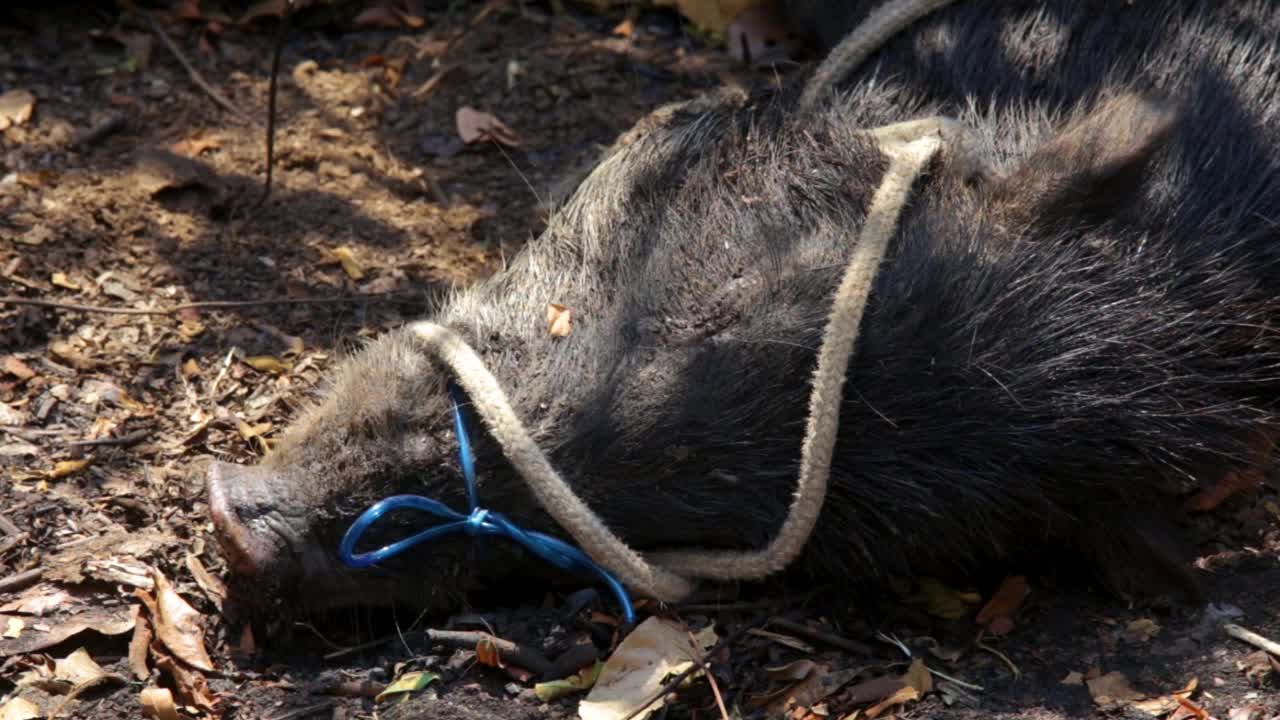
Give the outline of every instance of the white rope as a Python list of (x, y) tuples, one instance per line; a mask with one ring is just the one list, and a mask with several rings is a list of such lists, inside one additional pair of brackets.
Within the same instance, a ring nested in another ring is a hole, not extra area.
[[(452, 330), (425, 320), (409, 326), (430, 353), (450, 369), (510, 462), (554, 520), (571, 535), (583, 551), (635, 591), (662, 601), (674, 602), (688, 595), (695, 586), (694, 578), (725, 580), (758, 579), (783, 569), (799, 555), (817, 523), (826, 494), (848, 368), (871, 287), (913, 184), (944, 143), (968, 154), (963, 129), (954, 120), (931, 118), (877, 128), (870, 133), (890, 162), (884, 178), (873, 195), (866, 219), (833, 301), (815, 371), (798, 482), (788, 514), (775, 538), (764, 549), (748, 551), (684, 551), (657, 553), (646, 559), (619, 539), (562, 479), (526, 430), (497, 381), (474, 350)], [(833, 51), (811, 79), (800, 102), (810, 108), (830, 86), (894, 33), (952, 0), (891, 0), (877, 10)]]
[(809, 79), (800, 99), (801, 110), (809, 110), (815, 107), (835, 85), (857, 67), (873, 52), (878, 49), (889, 39), (908, 26), (932, 12), (948, 5), (955, 0), (889, 0), (871, 12), (865, 20), (830, 51)]

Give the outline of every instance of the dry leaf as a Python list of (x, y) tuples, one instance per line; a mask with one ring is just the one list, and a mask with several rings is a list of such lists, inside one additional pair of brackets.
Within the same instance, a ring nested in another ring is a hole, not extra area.
[(183, 362), (180, 369), (183, 377), (189, 379), (199, 376), (201, 372), (200, 366), (194, 358), (190, 358)]
[(21, 618), (13, 617), (9, 617), (6, 621), (3, 637), (11, 639), (19, 638), (25, 628), (25, 623)]
[(1132, 621), (1127, 624), (1124, 634), (1126, 639), (1130, 642), (1136, 643), (1141, 642), (1148, 642), (1161, 631), (1161, 627), (1150, 618), (1143, 618)]
[(15, 356), (11, 355), (6, 355), (3, 361), (3, 369), (8, 373), (24, 381), (36, 376), (36, 372)]
[(49, 471), (47, 475), (48, 479), (53, 480), (64, 478), (79, 472), (88, 467), (92, 462), (92, 457), (72, 460), (65, 460), (57, 462), (52, 470)]
[(0, 606), (0, 612), (11, 612), (28, 615), (43, 616), (52, 610), (68, 605), (71, 601), (71, 595), (65, 590), (45, 584), (32, 587), (10, 602)]
[(1083, 674), (1077, 671), (1070, 671), (1060, 682), (1060, 684), (1067, 685), (1083, 685), (1085, 681)]
[(549, 334), (554, 337), (565, 337), (569, 335), (571, 331), (571, 310), (561, 305), (549, 303), (546, 310), (546, 316)]
[(191, 157), (196, 157), (207, 151), (221, 148), (221, 138), (215, 134), (201, 133), (173, 144), (169, 148), (175, 153)]
[(1086, 684), (1090, 695), (1098, 706), (1102, 706), (1117, 702), (1126, 702), (1145, 699), (1145, 695), (1131, 688), (1125, 675), (1117, 671), (1113, 671), (1102, 676), (1088, 680)]
[(845, 694), (850, 704), (858, 705), (872, 703), (877, 703), (893, 695), (906, 686), (901, 677), (897, 676), (881, 676), (855, 685)]
[[(717, 641), (713, 627), (707, 627), (691, 639), (688, 631), (683, 625), (656, 617), (649, 617), (627, 636), (605, 663), (593, 688), (579, 706), (581, 720), (619, 720), (649, 700), (665, 679), (690, 667), (697, 658)], [(633, 720), (642, 720), (665, 703), (667, 698), (663, 697), (653, 701), (635, 716)]]
[(978, 624), (985, 625), (991, 634), (1001, 636), (1011, 631), (1014, 626), (1013, 618), (1021, 604), (1030, 592), (1025, 576), (1012, 576), (1006, 578), (984, 607), (980, 610), (975, 619)]
[(1197, 678), (1192, 678), (1182, 689), (1166, 695), (1146, 700), (1139, 700), (1128, 703), (1129, 706), (1148, 714), (1159, 717), (1169, 714), (1182, 707), (1182, 700), (1188, 699), (1198, 686)]
[(496, 645), (492, 637), (485, 636), (477, 644), (475, 651), (476, 659), (480, 664), (491, 667), (502, 668), (503, 664)]
[(34, 633), (25, 633), (19, 638), (0, 641), (0, 657), (31, 653), (57, 645), (78, 633), (90, 630), (103, 635), (112, 636), (120, 635), (133, 630), (134, 622), (128, 608), (121, 606), (113, 607), (90, 607), (81, 609), (70, 618), (46, 621), (53, 625), (46, 632)]
[(206, 671), (212, 671), (214, 666), (205, 649), (199, 614), (179, 595), (168, 580), (158, 569), (152, 568), (151, 574), (155, 587), (155, 599), (156, 615), (153, 619), (156, 635), (161, 642), (180, 659), (193, 667)]
[(171, 692), (165, 688), (146, 688), (140, 692), (139, 701), (143, 709), (144, 716), (158, 720), (179, 720), (179, 715)]
[(922, 659), (917, 657), (912, 662), (907, 671), (903, 676), (903, 681), (909, 686), (917, 690), (920, 696), (923, 696), (933, 689), (932, 675)]
[(915, 593), (903, 593), (905, 601), (910, 604), (923, 607), (929, 614), (945, 619), (958, 619), (968, 614), (969, 606), (981, 603), (981, 597), (975, 593), (958, 591), (933, 578), (922, 577), (917, 580), (917, 587)]
[(81, 647), (66, 657), (55, 661), (54, 677), (67, 682), (73, 687), (84, 684), (95, 682), (109, 674), (92, 659), (85, 648)]
[(153, 643), (151, 650), (158, 670), (172, 678), (175, 691), (181, 703), (199, 708), (210, 714), (216, 714), (216, 699), (211, 692), (203, 675), (176, 660), (157, 644)]
[(901, 688), (891, 696), (880, 703), (867, 709), (864, 714), (868, 718), (875, 718), (887, 710), (891, 708), (919, 698), (919, 692), (913, 687), (907, 686)]
[(676, 7), (681, 14), (697, 27), (705, 32), (718, 33), (724, 32), (729, 22), (745, 10), (755, 4), (758, 0), (654, 0), (654, 6)]
[(0, 706), (0, 720), (35, 720), (44, 716), (39, 706), (21, 697), (15, 697)]
[(253, 356), (244, 358), (243, 362), (258, 371), (267, 373), (282, 374), (289, 372), (289, 366), (277, 358), (270, 356)]
[(591, 688), (598, 678), (604, 664), (597, 660), (591, 665), (583, 668), (573, 675), (564, 679), (538, 683), (534, 687), (534, 694), (544, 703), (552, 701), (570, 694)]
[(68, 278), (68, 276), (60, 272), (54, 272), (51, 276), (50, 281), (53, 285), (74, 291), (78, 291), (82, 289), (79, 284)]
[(365, 274), (362, 268), (356, 259), (352, 250), (346, 246), (341, 246), (330, 251), (329, 254), (328, 262), (336, 262), (340, 263), (345, 273), (353, 280), (360, 280), (364, 278)]
[(141, 612), (142, 606), (134, 605), (135, 624), (134, 631), (129, 645), (128, 658), (129, 667), (137, 680), (144, 680), (148, 678), (150, 673), (147, 663), (149, 648), (153, 639), (153, 633), (149, 621)]
[(438, 679), (439, 675), (426, 671), (415, 671), (399, 676), (374, 698), (375, 702), (381, 702), (391, 696), (414, 692), (422, 689)]
[(23, 89), (13, 89), (0, 95), (0, 130), (5, 130), (12, 126), (20, 125), (29, 120), (32, 115), (36, 98), (30, 91)]
[(460, 138), (467, 144), (488, 140), (506, 145), (510, 147), (517, 147), (521, 144), (518, 135), (495, 116), (489, 113), (479, 111), (469, 106), (462, 106), (456, 111), (455, 118), (456, 129)]
[[(376, 6), (367, 9), (362, 12), (354, 19), (354, 23), (360, 27), (391, 29), (399, 29), (406, 26), (415, 27), (405, 13), (387, 6)], [(422, 19), (415, 18), (420, 26)]]

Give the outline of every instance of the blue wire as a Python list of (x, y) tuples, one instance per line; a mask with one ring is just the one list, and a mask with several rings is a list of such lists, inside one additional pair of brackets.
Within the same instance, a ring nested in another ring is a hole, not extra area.
[[(420, 543), (461, 531), (474, 537), (495, 535), (510, 538), (541, 558), (565, 570), (577, 568), (589, 571), (601, 580), (617, 597), (625, 624), (634, 625), (634, 610), (626, 590), (616, 578), (579, 549), (552, 536), (522, 529), (501, 514), (479, 507), (475, 474), (475, 463), (461, 408), (461, 394), (456, 385), (450, 383), (455, 429), (458, 438), (460, 462), (463, 472), (470, 513), (464, 515), (435, 500), (415, 495), (396, 495), (377, 502), (358, 517), (347, 530), (339, 546), (339, 559), (352, 568), (365, 568), (387, 560)], [(361, 536), (386, 513), (400, 509), (417, 509), (450, 521), (422, 530), (416, 534), (369, 552), (355, 553), (354, 549)]]

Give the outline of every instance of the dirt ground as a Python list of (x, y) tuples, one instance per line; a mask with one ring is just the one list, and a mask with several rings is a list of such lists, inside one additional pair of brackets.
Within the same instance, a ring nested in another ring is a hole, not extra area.
[[(614, 32), (621, 18), (538, 2), (427, 4), (421, 28), (371, 29), (343, 8), (309, 11), (290, 30), (281, 59), (275, 187), (261, 207), (269, 69), (275, 23), (270, 17), (240, 26), (182, 13), (195, 3), (162, 3), (125, 15), (111, 4), (23, 3), (0, 10), (0, 98), (0, 167), (0, 297), (157, 311), (153, 314), (95, 313), (66, 307), (0, 304), (0, 720), (59, 713), (59, 717), (137, 718), (144, 689), (172, 689), (183, 717), (288, 718), (428, 717), (517, 719), (576, 717), (579, 694), (545, 704), (534, 695), (535, 677), (517, 667), (494, 668), (481, 651), (425, 639), (424, 628), (485, 629), (554, 657), (580, 636), (610, 642), (608, 619), (579, 612), (562, 593), (518, 608), (477, 597), (465, 616), (422, 618), (365, 610), (247, 630), (224, 615), (223, 567), (205, 511), (199, 468), (210, 458), (249, 463), (266, 450), (328, 366), (353, 343), (428, 312), (438, 293), (492, 273), (540, 231), (548, 209), (609, 142), (654, 107), (724, 84), (770, 84), (795, 68), (746, 69), (700, 39), (673, 12), (645, 11), (623, 32)], [(1210, 605), (1206, 608), (1133, 606), (1087, 588), (1039, 579), (1002, 628), (974, 619), (994, 588), (981, 588), (977, 599), (935, 588), (926, 601), (869, 610), (859, 588), (757, 588), (718, 607), (678, 607), (679, 620), (735, 637), (713, 657), (711, 674), (674, 691), (676, 701), (654, 717), (718, 718), (717, 692), (734, 718), (779, 714), (793, 719), (865, 717), (901, 684), (910, 662), (891, 636), (938, 673), (923, 698), (886, 703), (877, 714), (907, 718), (1212, 717), (1235, 720), (1280, 718), (1280, 663), (1222, 630), (1228, 622), (1280, 641), (1280, 506), (1273, 481), (1191, 521)], [(510, 144), (459, 140), (454, 114), (465, 105), (495, 115), (511, 130)], [(415, 669), (436, 672), (440, 678), (402, 704), (372, 699), (393, 679)], [(201, 88), (157, 34), (159, 26), (229, 108)], [(204, 640), (208, 668), (172, 635)], [(764, 610), (793, 621), (763, 628)], [(92, 658), (89, 666), (66, 661), (80, 647)]]

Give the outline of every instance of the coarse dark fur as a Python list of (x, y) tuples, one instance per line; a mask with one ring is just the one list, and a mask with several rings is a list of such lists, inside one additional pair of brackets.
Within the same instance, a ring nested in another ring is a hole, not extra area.
[[(1269, 2), (1058, 0), (1037, 3), (960, 0), (890, 41), (813, 116), (793, 112), (797, 88), (747, 97), (726, 93), (661, 111), (629, 133), (507, 270), (451, 299), (435, 319), (464, 333), (483, 355), (552, 462), (607, 524), (637, 548), (761, 546), (777, 531), (794, 488), (811, 374), (831, 298), (886, 161), (858, 132), (910, 118), (948, 114), (972, 128), (995, 174), (964, 178), (943, 157), (918, 184), (871, 295), (846, 391), (829, 499), (798, 570), (850, 582), (900, 575), (959, 576), (991, 567), (1035, 569), (1044, 552), (1076, 554), (1119, 584), (1133, 568), (1152, 565), (1167, 497), (1251, 462), (1250, 444), (1274, 425), (1280, 379), (1280, 339), (1275, 330), (1280, 204), (1280, 8)], [(289, 591), (330, 602), (393, 600), (448, 604), (479, 579), (500, 579), (512, 558), (501, 543), (488, 543), (475, 562), (469, 540), (441, 541), (381, 570), (344, 571), (332, 552), (343, 530), (365, 505), (394, 492), (419, 492), (464, 507), (441, 372), (403, 331), (380, 337), (338, 370), (332, 387), (258, 469), (219, 468), (241, 523), (279, 549), (264, 571)], [(538, 529), (559, 533), (472, 418), (486, 504)], [(551, 338), (543, 320), (548, 302), (572, 309), (573, 333)], [(872, 3), (846, 3), (845, 29)]]

